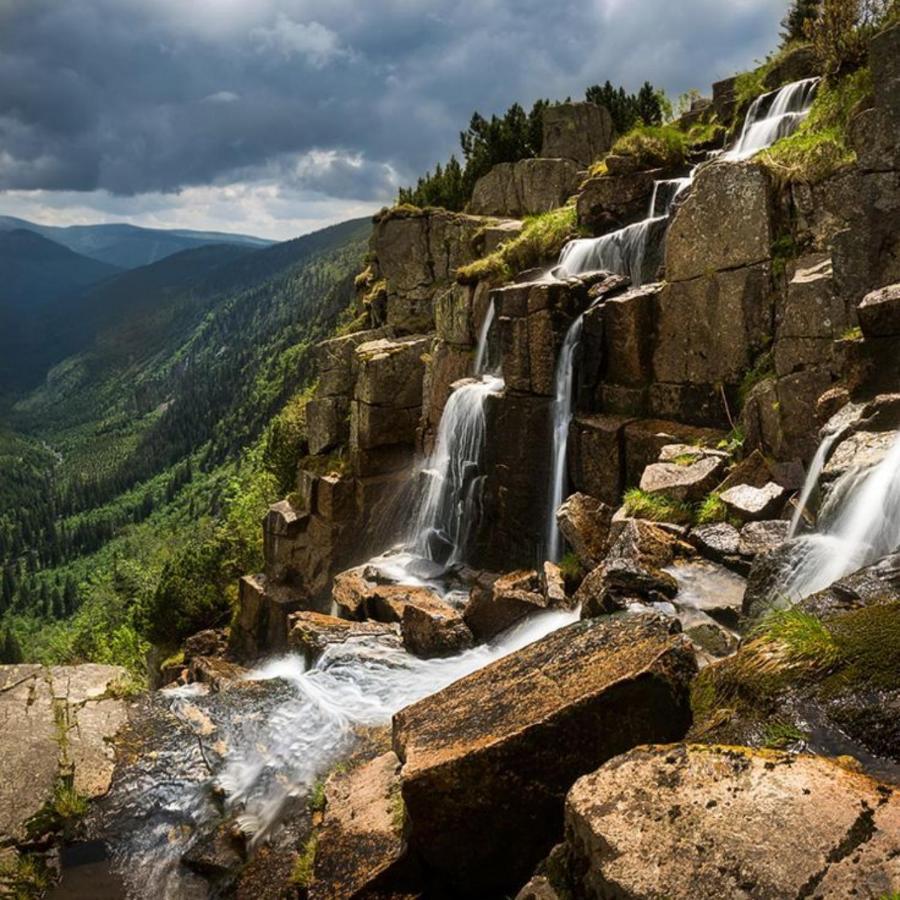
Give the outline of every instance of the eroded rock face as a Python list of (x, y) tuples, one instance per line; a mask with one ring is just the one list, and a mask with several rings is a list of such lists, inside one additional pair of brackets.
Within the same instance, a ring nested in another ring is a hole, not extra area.
[(598, 234), (638, 221), (646, 216), (653, 188), (653, 180), (664, 177), (661, 170), (649, 170), (620, 175), (606, 175), (589, 178), (581, 187), (577, 195), (576, 208), (579, 225)]
[(399, 761), (393, 752), (388, 752), (348, 772), (333, 775), (325, 786), (325, 816), (315, 847), (314, 874), (308, 889), (309, 900), (349, 900), (366, 896), (395, 896), (393, 892), (383, 895), (378, 892), (397, 874), (398, 864), (403, 854), (403, 809), (400, 794)]
[(94, 664), (76, 666), (0, 665), (0, 755), (3, 761), (3, 776), (0, 780), (0, 846), (15, 844), (42, 835), (29, 833), (29, 821), (51, 802), (60, 780), (65, 777), (78, 795), (92, 800), (108, 792), (114, 770), (114, 753), (111, 741), (128, 720), (125, 702), (112, 696), (116, 683), (126, 680), (127, 672), (120, 667)]
[(578, 187), (578, 166), (573, 160), (557, 158), (536, 158), (520, 160), (514, 163), (499, 163), (475, 183), (468, 208), (473, 214), (515, 217), (520, 217), (539, 214), (562, 206)]
[(900, 886), (900, 801), (892, 790), (823, 758), (737, 748), (684, 746), (638, 748), (615, 759), (574, 784), (566, 802), (566, 839), (577, 898), (670, 898), (674, 900), (717, 900), (726, 896), (778, 900), (785, 897), (882, 897)]
[(402, 762), (402, 794), (407, 809), (409, 843), (443, 890), (467, 896), (493, 896), (523, 883), (560, 834), (562, 799), (573, 780), (600, 762), (638, 743), (683, 734), (689, 723), (688, 684), (696, 668), (693, 656), (682, 638), (655, 616), (639, 616), (617, 621), (583, 621), (563, 629), (459, 681), (444, 690), (399, 712), (394, 718), (394, 748)]
[(550, 105), (543, 112), (543, 128), (542, 157), (571, 159), (582, 166), (587, 166), (609, 151), (615, 138), (615, 130), (611, 115), (606, 108), (589, 102), (568, 102)]
[[(761, 167), (752, 163), (723, 163), (706, 166), (696, 176), (690, 194), (677, 210), (669, 226), (666, 243), (666, 272), (669, 280), (678, 281), (696, 278), (712, 270), (719, 271), (754, 265), (767, 261), (770, 257), (773, 236), (772, 213), (772, 187), (769, 177)], [(727, 210), (728, 227), (722, 227), (723, 212)]]

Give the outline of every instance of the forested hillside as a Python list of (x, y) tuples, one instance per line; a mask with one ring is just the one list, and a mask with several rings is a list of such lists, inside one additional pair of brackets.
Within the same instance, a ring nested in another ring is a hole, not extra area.
[[(0, 641), (4, 656), (60, 661), (78, 659), (118, 660), (140, 671), (150, 637), (161, 643), (228, 615), (227, 598), (237, 573), (253, 567), (259, 553), (258, 519), (270, 498), (291, 488), (292, 469), (280, 461), (300, 454), (300, 429), (290, 401), (310, 380), (308, 350), (333, 330), (351, 301), (353, 276), (360, 268), (369, 231), (368, 220), (357, 220), (256, 252), (232, 246), (195, 249), (117, 277), (80, 300), (80, 322), (99, 315), (97, 332), (89, 347), (55, 365), (40, 388), (18, 399), (6, 417), (9, 426), (0, 436), (4, 480), (0, 500), (0, 559), (3, 565)], [(150, 615), (154, 602), (166, 605), (164, 615)]]

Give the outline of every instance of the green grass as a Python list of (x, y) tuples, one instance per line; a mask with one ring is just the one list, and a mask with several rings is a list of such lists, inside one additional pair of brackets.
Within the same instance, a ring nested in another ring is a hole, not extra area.
[(792, 724), (779, 719), (775, 719), (765, 724), (763, 731), (763, 746), (768, 749), (786, 749), (792, 745), (808, 739), (809, 735)]
[(698, 524), (708, 524), (722, 522), (727, 520), (728, 516), (727, 510), (718, 493), (712, 492), (701, 502), (696, 513), (695, 520)]
[(0, 861), (0, 895), (11, 900), (37, 900), (45, 895), (51, 886), (52, 880), (41, 858), (25, 855), (13, 854), (11, 858)]
[(582, 567), (577, 555), (573, 551), (569, 551), (561, 559), (559, 565), (561, 574), (566, 581), (572, 581), (580, 578), (583, 574)]
[(863, 335), (861, 327), (857, 325), (847, 328), (841, 335), (841, 340), (850, 341), (859, 341), (863, 340)]
[(300, 887), (307, 887), (313, 882), (315, 861), (318, 841), (318, 836), (315, 832), (309, 838), (295, 861), (290, 879), (292, 883)]
[(872, 91), (871, 73), (868, 68), (863, 68), (835, 80), (822, 82), (808, 114), (795, 133), (777, 142), (770, 148), (761, 152), (757, 158), (781, 183), (797, 182), (818, 183), (855, 161), (855, 153), (849, 144), (848, 127), (852, 114)]
[(325, 790), (325, 780), (319, 779), (314, 784), (308, 799), (308, 806), (311, 812), (320, 812), (324, 811), (326, 803)]
[(567, 205), (540, 215), (526, 218), (521, 233), (498, 247), (494, 252), (459, 269), (456, 275), (458, 281), (464, 284), (472, 284), (481, 281), (500, 283), (510, 280), (517, 272), (554, 262), (565, 242), (578, 235), (575, 206)]
[(612, 149), (613, 154), (634, 157), (642, 168), (678, 168), (685, 165), (691, 144), (687, 133), (672, 124), (656, 126), (652, 126), (640, 124), (616, 141)]
[(760, 638), (780, 645), (788, 659), (809, 663), (814, 668), (823, 670), (834, 666), (840, 658), (841, 652), (832, 634), (821, 619), (797, 607), (781, 610), (774, 610), (758, 625), (756, 633)]
[(626, 491), (623, 499), (624, 507), (628, 515), (653, 521), (681, 524), (688, 524), (693, 521), (693, 512), (690, 505), (677, 500), (661, 493), (649, 493), (638, 488), (633, 488)]

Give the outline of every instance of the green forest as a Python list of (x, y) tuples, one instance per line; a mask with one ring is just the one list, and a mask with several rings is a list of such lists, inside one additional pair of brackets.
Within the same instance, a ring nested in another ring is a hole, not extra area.
[(93, 328), (80, 350), (55, 364), (39, 388), (3, 398), (0, 437), (0, 662), (66, 663), (86, 660), (123, 664), (142, 681), (152, 645), (162, 653), (199, 628), (227, 624), (239, 574), (261, 568), (261, 519), (268, 504), (292, 490), (296, 461), (304, 452), (303, 397), (312, 380), (310, 348), (353, 316), (353, 278), (363, 264), (371, 224), (356, 220), (264, 249), (213, 247), (185, 251), (104, 282), (79, 300), (79, 310), (91, 310)]

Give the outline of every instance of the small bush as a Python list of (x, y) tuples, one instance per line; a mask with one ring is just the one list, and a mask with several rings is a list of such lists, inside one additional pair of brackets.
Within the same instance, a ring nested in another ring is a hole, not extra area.
[(512, 278), (515, 273), (549, 263), (555, 260), (566, 242), (577, 235), (576, 211), (574, 206), (564, 206), (540, 215), (527, 218), (519, 235), (504, 243), (494, 252), (459, 269), (456, 274), (457, 280), (465, 284), (487, 281), (498, 283)]
[(631, 488), (624, 494), (623, 502), (627, 513), (632, 516), (653, 521), (668, 522), (678, 524), (689, 524), (693, 519), (693, 515), (690, 505), (660, 493), (649, 493), (638, 488)]

